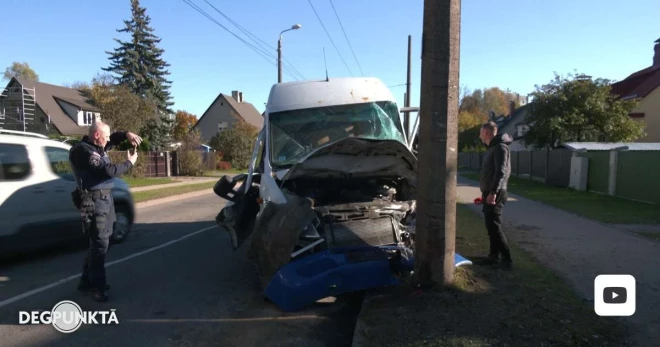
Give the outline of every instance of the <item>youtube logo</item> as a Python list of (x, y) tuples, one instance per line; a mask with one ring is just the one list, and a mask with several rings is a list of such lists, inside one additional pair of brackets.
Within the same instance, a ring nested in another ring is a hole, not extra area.
[(627, 292), (626, 288), (622, 287), (607, 287), (603, 289), (603, 299), (604, 303), (609, 304), (622, 304), (626, 303), (627, 299)]
[(636, 281), (634, 277), (630, 275), (600, 275), (595, 278), (594, 285), (594, 312), (600, 316), (630, 316), (634, 314), (636, 310)]

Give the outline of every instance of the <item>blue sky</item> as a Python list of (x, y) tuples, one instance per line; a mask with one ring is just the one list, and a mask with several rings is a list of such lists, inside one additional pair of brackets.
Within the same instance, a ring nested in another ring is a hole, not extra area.
[[(461, 57), (460, 84), (472, 89), (496, 86), (523, 94), (533, 91), (535, 85), (550, 82), (555, 71), (562, 74), (578, 71), (597, 77), (619, 80), (636, 71), (652, 64), (653, 42), (660, 37), (660, 0), (608, 1), (584, 0), (576, 1), (558, 0), (547, 2), (524, 0), (466, 0), (462, 2)], [(324, 47), (330, 78), (351, 75), (323, 29), (308, 0), (206, 0), (242, 27), (273, 47), (271, 59), (265, 59), (229, 33), (194, 10), (182, 0), (142, 0), (165, 52), (163, 58), (170, 63), (174, 107), (200, 116), (220, 92), (230, 94), (233, 89), (242, 91), (245, 99), (263, 112), (270, 87), (277, 82), (276, 47), (279, 32), (298, 22), (302, 29), (284, 33), (283, 56), (307, 79), (325, 78)], [(116, 47), (113, 37), (127, 38), (116, 32), (130, 16), (130, 0), (3, 0), (0, 42), (0, 70), (15, 61), (28, 62), (39, 75), (42, 82), (60, 84), (91, 80), (108, 62), (106, 52)], [(402, 105), (406, 79), (407, 36), (412, 35), (413, 47), (412, 104), (419, 105), (420, 59), (423, 0), (332, 0), (365, 76), (379, 77), (389, 86)], [(311, 0), (353, 76), (362, 76), (329, 0)], [(203, 0), (191, 0), (231, 31), (251, 42), (245, 35)], [(285, 73), (284, 81), (294, 80)]]

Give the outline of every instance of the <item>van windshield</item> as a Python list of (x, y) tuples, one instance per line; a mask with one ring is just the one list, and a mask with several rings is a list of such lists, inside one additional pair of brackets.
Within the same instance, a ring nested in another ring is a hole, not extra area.
[(350, 137), (380, 140), (396, 140), (405, 144), (403, 131), (396, 103), (388, 101), (321, 107), (272, 113), (269, 116), (270, 136), (270, 160), (273, 167), (288, 167), (319, 147)]

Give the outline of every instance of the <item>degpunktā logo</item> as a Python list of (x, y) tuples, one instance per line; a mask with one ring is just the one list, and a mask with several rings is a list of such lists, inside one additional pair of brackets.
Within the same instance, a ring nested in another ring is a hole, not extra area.
[(77, 303), (68, 300), (64, 300), (56, 304), (51, 311), (19, 311), (19, 324), (29, 324), (33, 325), (42, 324), (52, 324), (55, 329), (63, 333), (71, 333), (77, 330), (84, 324), (99, 324), (103, 325), (114, 324), (119, 324), (115, 309), (108, 311), (83, 311)]

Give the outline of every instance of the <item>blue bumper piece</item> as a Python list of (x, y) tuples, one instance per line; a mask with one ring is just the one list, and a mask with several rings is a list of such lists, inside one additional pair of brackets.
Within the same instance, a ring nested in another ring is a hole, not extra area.
[[(265, 296), (282, 310), (286, 312), (297, 311), (323, 298), (357, 291), (394, 285), (400, 282), (397, 273), (410, 273), (414, 268), (414, 259), (409, 251), (397, 246), (364, 247), (340, 248), (324, 251), (295, 260), (282, 267), (271, 280), (265, 290)], [(455, 266), (472, 265), (471, 261), (455, 253)], [(398, 250), (399, 256), (393, 254)]]

